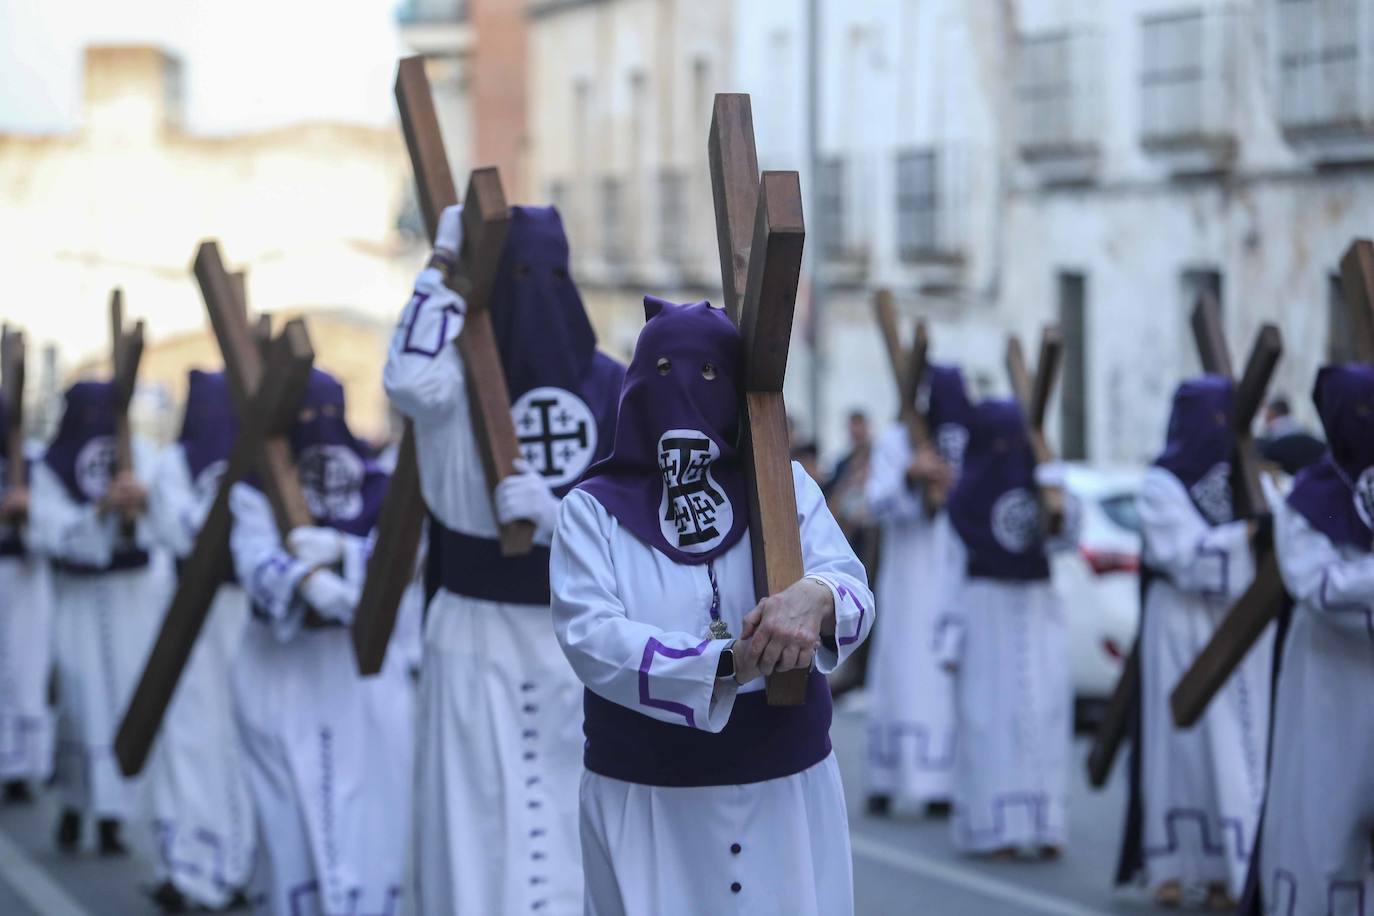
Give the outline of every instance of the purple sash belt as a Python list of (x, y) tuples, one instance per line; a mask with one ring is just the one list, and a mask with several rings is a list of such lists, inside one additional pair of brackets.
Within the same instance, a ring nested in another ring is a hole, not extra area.
[(440, 587), (453, 594), (499, 603), (547, 606), (551, 600), (549, 580), (550, 549), (538, 544), (525, 556), (503, 557), (498, 540), (470, 535), (447, 528), (431, 514), (429, 548), (425, 580), (427, 598), (432, 598)]
[(145, 550), (134, 548), (123, 548), (115, 551), (108, 565), (101, 567), (78, 563), (56, 558), (52, 560), (52, 566), (55, 571), (78, 576), (90, 576), (132, 570), (146, 567), (149, 562), (149, 555)]
[(589, 690), (584, 691), (585, 768), (598, 775), (638, 784), (669, 787), (695, 787), (748, 784), (790, 776), (803, 771), (824, 760), (832, 752), (829, 731), (832, 715), (831, 693), (826, 677), (812, 670), (805, 705), (793, 707), (769, 707), (763, 690), (737, 696), (728, 724), (719, 734), (654, 719), (605, 699)]

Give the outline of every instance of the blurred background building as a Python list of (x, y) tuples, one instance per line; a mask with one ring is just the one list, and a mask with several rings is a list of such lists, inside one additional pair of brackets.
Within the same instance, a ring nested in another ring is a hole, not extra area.
[[(1262, 321), (1278, 322), (1288, 342), (1278, 384), (1301, 406), (1316, 365), (1345, 354), (1336, 260), (1353, 237), (1374, 232), (1374, 0), (541, 0), (378, 0), (354, 5), (204, 1), (198, 5), (255, 35), (282, 32), (270, 8), (362, 21), (342, 55), (317, 40), (253, 58), (257, 77), (224, 70), (215, 41), (164, 36), (151, 13), (136, 34), (85, 49), (84, 108), (55, 128), (34, 111), (0, 112), (0, 241), (19, 267), (4, 279), (4, 313), (61, 345), (64, 367), (87, 362), (104, 347), (103, 305), (109, 286), (124, 285), (132, 315), (148, 318), (154, 343), (203, 330), (203, 310), (186, 268), (198, 238), (217, 234), (234, 265), (247, 267), (255, 307), (372, 325), (372, 359), (348, 362), (362, 431), (379, 436), (389, 427), (377, 391), (383, 343), (424, 252), (403, 146), (388, 103), (395, 55), (426, 54), (456, 175), (476, 164), (498, 163), (513, 201), (557, 203), (571, 235), (577, 277), (607, 350), (625, 355), (642, 321), (641, 296), (714, 297), (720, 284), (705, 145), (714, 92), (751, 92), (761, 167), (801, 170), (806, 199), (809, 268), (803, 282), (787, 394), (804, 436), (817, 435), (828, 458), (843, 449), (846, 414), (859, 405), (881, 420), (895, 412), (895, 397), (870, 309), (874, 290), (891, 287), (904, 311), (930, 320), (936, 358), (962, 362), (980, 392), (1005, 391), (1002, 354), (1008, 331), (1033, 342), (1044, 322), (1059, 321), (1067, 339), (1065, 374), (1053, 420), (1065, 455), (1102, 462), (1140, 462), (1159, 448), (1172, 386), (1197, 367), (1187, 317), (1200, 289), (1219, 295), (1238, 360)], [(254, 86), (310, 86), (310, 96), (242, 87), (264, 110), (263, 124), (230, 102), (236, 78)], [(325, 367), (365, 346), (354, 336), (349, 344), (316, 346)], [(153, 378), (166, 392), (149, 401), (175, 409), (178, 386)], [(209, 125), (201, 101), (234, 117)], [(169, 1), (141, 5), (185, 18)], [(49, 64), (28, 59), (29, 77)]]

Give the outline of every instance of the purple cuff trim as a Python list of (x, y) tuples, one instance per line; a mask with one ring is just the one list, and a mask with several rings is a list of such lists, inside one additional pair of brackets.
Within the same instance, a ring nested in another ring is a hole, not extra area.
[(1205, 586), (1199, 590), (1204, 597), (1222, 599), (1229, 596), (1229, 552), (1224, 548), (1200, 546), (1198, 552), (1200, 561), (1214, 554), (1219, 562), (1220, 571), (1218, 588), (1210, 589)]
[(694, 713), (692, 708), (684, 704), (668, 700), (655, 699), (650, 696), (649, 682), (650, 670), (654, 655), (659, 654), (671, 659), (678, 659), (702, 655), (711, 640), (704, 640), (693, 649), (674, 649), (667, 647), (655, 638), (650, 637), (646, 644), (639, 670), (639, 701), (641, 705), (660, 709), (683, 716), (689, 727), (696, 728)]
[(852, 602), (859, 611), (857, 627), (853, 636), (837, 638), (837, 645), (844, 646), (858, 642), (863, 631), (863, 623), (866, 610), (858, 598), (845, 585), (835, 585), (834, 588), (839, 596)]
[(440, 353), (445, 345), (448, 317), (450, 313), (461, 317), (463, 312), (454, 305), (446, 305), (440, 315), (440, 327), (437, 341), (431, 349), (413, 343), (413, 337), (420, 315), (425, 303), (430, 297), (431, 293), (422, 293), (417, 290), (414, 294), (414, 308), (407, 326), (402, 348), (402, 353), (412, 353), (432, 358)]

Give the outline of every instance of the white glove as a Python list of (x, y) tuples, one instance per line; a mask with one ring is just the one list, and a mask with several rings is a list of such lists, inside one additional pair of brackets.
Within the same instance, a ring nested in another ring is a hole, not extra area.
[(1062, 489), (1066, 486), (1067, 470), (1063, 462), (1055, 461), (1050, 463), (1038, 465), (1035, 469), (1034, 477), (1037, 485), (1041, 487)]
[(434, 243), (435, 249), (444, 249), (452, 257), (456, 257), (460, 250), (462, 239), (462, 205), (454, 205), (444, 209), (439, 220)]
[(288, 534), (287, 545), (293, 555), (307, 564), (316, 567), (330, 567), (340, 562), (343, 556), (344, 542), (342, 533), (332, 528), (303, 526), (294, 529)]
[(301, 596), (320, 616), (347, 624), (352, 622), (355, 609), (360, 597), (360, 589), (346, 581), (336, 574), (326, 569), (318, 569), (305, 579), (300, 588)]
[(533, 470), (527, 462), (517, 459), (514, 466), (517, 473), (505, 478), (497, 485), (495, 493), (496, 512), (498, 520), (502, 525), (518, 520), (528, 520), (536, 525), (536, 539), (550, 535), (554, 527), (560, 502), (542, 476)]

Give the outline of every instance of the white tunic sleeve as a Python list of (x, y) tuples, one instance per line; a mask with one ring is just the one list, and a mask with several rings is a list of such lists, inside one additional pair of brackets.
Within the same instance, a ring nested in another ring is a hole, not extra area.
[(1343, 552), (1324, 535), (1315, 529), (1296, 511), (1284, 504), (1275, 515), (1275, 543), (1285, 586), (1293, 599), (1333, 623), (1357, 629), (1361, 634), (1368, 634), (1369, 622), (1374, 611), (1374, 554)]
[[(555, 633), (571, 665), (584, 685), (604, 698), (661, 721), (717, 733), (725, 727), (737, 693), (733, 679), (716, 680), (719, 655), (730, 641), (703, 639), (691, 633), (667, 631), (645, 622), (630, 619), (618, 594), (610, 546), (612, 518), (588, 493), (574, 489), (562, 502), (551, 551), (550, 576)], [(655, 698), (653, 705), (642, 702), (642, 693)], [(683, 706), (692, 711), (690, 716), (678, 712)]]
[(117, 536), (117, 523), (114, 518), (102, 515), (95, 503), (79, 503), (72, 499), (59, 477), (46, 465), (39, 463), (33, 466), (31, 484), (30, 540), (36, 550), (57, 560), (95, 567), (106, 567), (111, 561)]
[(911, 460), (911, 452), (905, 427), (900, 424), (893, 424), (886, 429), (873, 448), (865, 490), (865, 497), (871, 516), (880, 523), (916, 520), (923, 517), (922, 489), (907, 485), (906, 472)]
[(1209, 525), (1191, 501), (1181, 482), (1166, 471), (1154, 467), (1146, 475), (1139, 502), (1144, 535), (1144, 555), (1146, 564), (1163, 573), (1180, 590), (1211, 598), (1227, 598), (1239, 594), (1254, 577), (1254, 565), (1246, 522), (1238, 521), (1216, 526)]
[(154, 538), (178, 557), (185, 557), (192, 551), (196, 537), (209, 511), (213, 495), (207, 500), (198, 498), (185, 458), (184, 448), (178, 444), (170, 446), (159, 454), (149, 496), (149, 519)]
[(830, 589), (835, 605), (836, 629), (833, 645), (827, 642), (816, 655), (817, 669), (828, 675), (867, 638), (874, 621), (874, 602), (865, 570), (829, 510), (819, 487), (795, 461), (792, 466), (800, 528), (805, 576), (826, 585)]
[(230, 542), (237, 577), (254, 605), (270, 618), (273, 635), (281, 642), (287, 642), (295, 636), (303, 624), (307, 606), (297, 593), (298, 586), (312, 568), (283, 549), (267, 497), (248, 484), (238, 483), (232, 487), (230, 504), (234, 519)]
[(383, 378), (385, 389), (390, 399), (400, 411), (414, 420), (451, 413), (463, 399), (463, 379), (461, 361), (453, 344), (463, 327), (466, 307), (462, 299), (446, 287), (438, 270), (427, 267), (417, 278), (415, 292), (403, 311), (400, 321), (393, 335)]
[[(99, 568), (107, 566), (123, 540), (121, 521), (113, 515), (103, 515), (95, 502), (79, 503), (73, 500), (58, 475), (40, 461), (33, 464), (31, 484), (30, 542), (36, 551), (62, 561)], [(153, 463), (153, 456), (146, 442), (136, 438), (132, 443), (135, 473), (141, 482), (148, 486), (148, 473)], [(152, 545), (151, 528), (147, 516), (138, 518), (134, 531), (134, 545), (145, 550)]]

